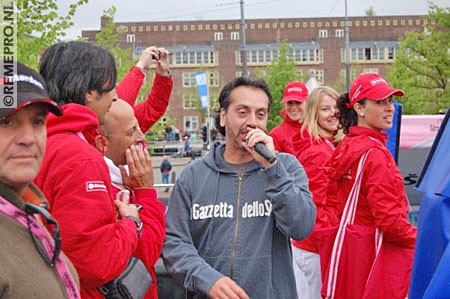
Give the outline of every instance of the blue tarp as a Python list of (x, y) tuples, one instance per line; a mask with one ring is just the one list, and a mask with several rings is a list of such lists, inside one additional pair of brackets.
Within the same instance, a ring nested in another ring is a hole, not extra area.
[(412, 274), (409, 295), (409, 299), (428, 299), (450, 298), (450, 181), (450, 126), (449, 121), (450, 113), (449, 109), (439, 131), (418, 181), (416, 188), (424, 193), (420, 207), (418, 227), (418, 233)]
[(402, 113), (403, 107), (401, 103), (394, 102), (395, 110), (394, 116), (393, 119), (393, 126), (388, 130), (383, 131), (388, 134), (388, 138), (386, 147), (388, 148), (397, 164), (398, 165), (399, 148), (400, 138), (400, 133)]

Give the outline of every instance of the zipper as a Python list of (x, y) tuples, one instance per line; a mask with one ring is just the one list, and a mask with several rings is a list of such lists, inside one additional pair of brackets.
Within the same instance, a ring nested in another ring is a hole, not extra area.
[(243, 174), (242, 173), (239, 177), (238, 194), (236, 207), (237, 207), (236, 219), (234, 231), (232, 252), (230, 266), (230, 273), (231, 279), (233, 279), (234, 265), (236, 256), (238, 231), (240, 215), (240, 201), (242, 182), (243, 178)]

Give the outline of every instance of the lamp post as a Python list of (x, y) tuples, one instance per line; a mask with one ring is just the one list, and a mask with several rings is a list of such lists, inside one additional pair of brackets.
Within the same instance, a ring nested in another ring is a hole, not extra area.
[(345, 38), (345, 57), (344, 59), (345, 63), (346, 83), (346, 90), (348, 91), (350, 87), (350, 63), (349, 65), (350, 58), (349, 39), (349, 28), (348, 23), (347, 4), (347, 0), (345, 0), (345, 24), (344, 28)]
[(244, 77), (248, 77), (247, 59), (246, 38), (245, 18), (244, 15), (244, 0), (240, 0), (240, 4), (241, 20), (240, 24), (241, 28), (241, 50), (242, 70), (242, 76)]

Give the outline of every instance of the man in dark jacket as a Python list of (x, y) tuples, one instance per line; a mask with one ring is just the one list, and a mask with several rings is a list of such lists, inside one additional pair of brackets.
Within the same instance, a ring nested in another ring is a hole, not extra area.
[(162, 162), (160, 166), (160, 169), (162, 177), (162, 183), (165, 184), (169, 184), (169, 179), (170, 173), (172, 169), (172, 166), (170, 162), (167, 157), (164, 157)]
[[(226, 144), (215, 144), (205, 158), (189, 164), (178, 178), (171, 196), (166, 217), (167, 232), (163, 250), (163, 258), (170, 274), (190, 291), (192, 298), (227, 298), (290, 299), (297, 298), (290, 246), (290, 238), (303, 239), (311, 233), (315, 219), (315, 208), (308, 187), (308, 181), (304, 170), (295, 157), (289, 154), (275, 153), (273, 139), (265, 133), (272, 98), (266, 83), (260, 79), (253, 80), (241, 77), (235, 79), (226, 85), (219, 96), (220, 111), (216, 119), (216, 126), (225, 137)], [(254, 149), (259, 142), (276, 158), (271, 163)]]

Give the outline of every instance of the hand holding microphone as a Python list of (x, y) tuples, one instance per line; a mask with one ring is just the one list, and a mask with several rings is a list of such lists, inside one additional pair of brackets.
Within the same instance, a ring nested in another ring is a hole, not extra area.
[[(257, 152), (261, 156), (266, 160), (264, 161), (258, 161), (266, 168), (271, 165), (267, 165), (267, 162), (272, 164), (276, 161), (276, 157), (274, 153), (270, 148), (274, 149), (273, 148), (272, 139), (266, 133), (259, 129), (252, 128), (248, 133), (246, 137), (247, 137), (247, 145), (251, 147), (253, 146), (253, 150)], [(260, 159), (255, 156), (255, 159)]]

